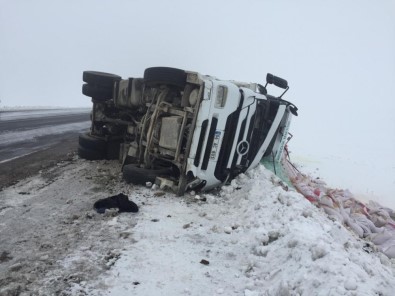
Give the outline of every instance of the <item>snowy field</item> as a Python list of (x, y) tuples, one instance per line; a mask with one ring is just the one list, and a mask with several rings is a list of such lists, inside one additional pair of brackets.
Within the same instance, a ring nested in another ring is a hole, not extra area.
[[(119, 164), (114, 161), (86, 161), (74, 159), (17, 184), (0, 193), (2, 251), (7, 253), (0, 267), (3, 286), (0, 290), (0, 295), (19, 290), (23, 296), (32, 292), (41, 295), (170, 295), (377, 295), (393, 296), (395, 284), (395, 262), (381, 253), (368, 241), (358, 238), (345, 227), (334, 221), (296, 192), (284, 190), (276, 176), (261, 166), (248, 174), (239, 176), (232, 184), (212, 193), (179, 197), (156, 188), (128, 185), (122, 182)], [(141, 209), (136, 214), (107, 211), (103, 216), (92, 209), (95, 200), (120, 193), (126, 193)]]

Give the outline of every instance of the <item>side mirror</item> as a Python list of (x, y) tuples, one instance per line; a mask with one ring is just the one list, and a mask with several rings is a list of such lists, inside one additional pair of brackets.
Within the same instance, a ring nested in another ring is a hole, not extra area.
[(268, 84), (273, 84), (278, 87), (283, 89), (287, 89), (288, 87), (288, 82), (286, 80), (268, 73), (266, 77), (266, 80)]

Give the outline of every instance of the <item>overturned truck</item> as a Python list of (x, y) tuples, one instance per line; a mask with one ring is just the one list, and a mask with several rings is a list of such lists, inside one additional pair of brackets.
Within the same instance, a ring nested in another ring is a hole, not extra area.
[[(128, 182), (136, 184), (155, 183), (162, 187), (170, 188), (180, 196), (189, 190), (208, 190), (230, 181), (236, 176), (257, 166), (263, 157), (269, 157), (274, 160), (278, 160), (282, 153), (288, 136), (288, 129), (292, 115), (297, 115), (297, 107), (282, 97), (289, 87), (287, 81), (271, 74), (267, 74), (266, 85), (222, 80), (195, 72), (165, 67), (152, 67), (145, 70), (143, 78), (131, 78), (125, 79), (113, 74), (91, 71), (83, 71), (83, 80), (82, 93), (92, 98), (93, 108), (91, 115), (92, 126), (89, 133), (79, 135), (79, 157), (90, 160), (105, 159), (118, 159), (122, 164), (123, 177)], [(272, 84), (285, 90), (279, 97), (267, 94), (267, 84)]]

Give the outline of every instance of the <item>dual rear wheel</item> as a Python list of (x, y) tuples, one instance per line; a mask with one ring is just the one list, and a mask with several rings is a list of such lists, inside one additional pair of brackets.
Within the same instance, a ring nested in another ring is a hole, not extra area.
[(108, 160), (119, 159), (120, 149), (121, 140), (117, 139), (107, 139), (100, 137), (94, 136), (89, 133), (79, 135), (79, 142), (78, 153), (79, 157), (84, 159), (91, 160), (97, 160), (106, 159)]
[(90, 97), (95, 101), (105, 101), (109, 100), (113, 97), (114, 89), (115, 82), (120, 81), (121, 77), (117, 75), (112, 74), (103, 72), (91, 71), (83, 71), (83, 81), (86, 82), (82, 87), (82, 93), (87, 96)]

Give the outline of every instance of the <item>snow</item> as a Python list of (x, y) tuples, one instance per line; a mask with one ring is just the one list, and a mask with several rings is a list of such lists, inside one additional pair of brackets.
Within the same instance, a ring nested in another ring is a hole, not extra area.
[[(159, 190), (156, 185), (134, 186), (122, 182), (120, 164), (115, 161), (87, 161), (75, 159), (69, 163), (62, 163), (48, 171), (14, 185), (0, 193), (0, 235), (4, 239), (0, 244), (0, 252), (9, 251), (9, 262), (0, 262), (0, 280), (4, 280), (0, 295), (22, 290), (44, 296), (61, 292), (65, 295), (232, 295), (256, 296), (261, 295), (393, 295), (395, 284), (395, 260), (387, 258), (368, 238), (362, 239), (293, 190), (286, 191), (278, 178), (262, 166), (233, 180), (231, 184), (211, 193), (190, 193), (181, 198), (172, 193)], [(0, 143), (18, 143), (47, 135), (87, 129), (89, 122), (82, 122), (17, 132), (0, 134)], [(113, 210), (101, 215), (94, 212), (92, 207), (95, 200), (121, 192), (126, 194), (141, 208), (138, 214), (120, 213)], [(311, 158), (303, 163), (302, 168), (313, 174), (335, 175), (340, 165), (349, 168), (364, 166), (372, 168), (370, 180), (377, 184), (384, 180), (374, 166), (359, 163), (353, 165), (333, 158), (312, 163)], [(51, 114), (68, 114), (69, 110), (53, 110), (17, 111), (1, 112), (2, 121), (36, 117)], [(345, 169), (335, 176), (354, 173)], [(374, 241), (383, 237), (372, 237)]]
[[(229, 186), (222, 189), (218, 194), (201, 194), (207, 201), (202, 202), (191, 196), (181, 199), (170, 194), (160, 197), (148, 197), (142, 207), (133, 232), (136, 243), (126, 247), (112, 269), (86, 288), (90, 295), (221, 295), (354, 295), (392, 295), (395, 284), (394, 263), (381, 253), (366, 253), (366, 242), (357, 238), (340, 224), (331, 220), (321, 211), (295, 192), (287, 192), (275, 184), (276, 177), (261, 166), (248, 176), (242, 175)], [(141, 196), (150, 196), (149, 189), (141, 188), (137, 194)], [(94, 289), (99, 282), (106, 289)], [(201, 260), (208, 260), (208, 265), (201, 264)], [(130, 192), (131, 197), (137, 192)]]
[[(297, 192), (284, 190), (279, 179), (261, 165), (250, 173), (240, 176), (229, 185), (210, 193), (189, 194), (179, 197), (149, 185), (139, 187), (121, 182), (120, 165), (115, 161), (87, 161), (76, 159), (68, 163), (61, 163), (56, 167), (4, 190), (1, 194), (0, 203), (2, 251), (8, 243), (16, 248), (9, 250), (14, 259), (0, 265), (0, 275), (4, 273), (11, 277), (17, 274), (6, 270), (18, 270), (19, 276), (12, 282), (17, 283), (24, 277), (29, 278), (24, 288), (39, 295), (56, 294), (59, 290), (65, 295), (280, 295), (392, 295), (395, 284), (395, 261), (378, 252), (371, 242), (359, 238), (343, 225), (328, 216)], [(92, 211), (95, 200), (121, 192), (126, 194), (140, 207), (137, 214), (125, 213), (119, 214), (114, 210), (101, 215)], [(30, 279), (36, 273), (37, 266), (42, 266), (35, 280)], [(17, 226), (18, 236), (12, 235)], [(19, 195), (26, 191), (30, 195)], [(22, 227), (29, 229), (24, 233)]]

